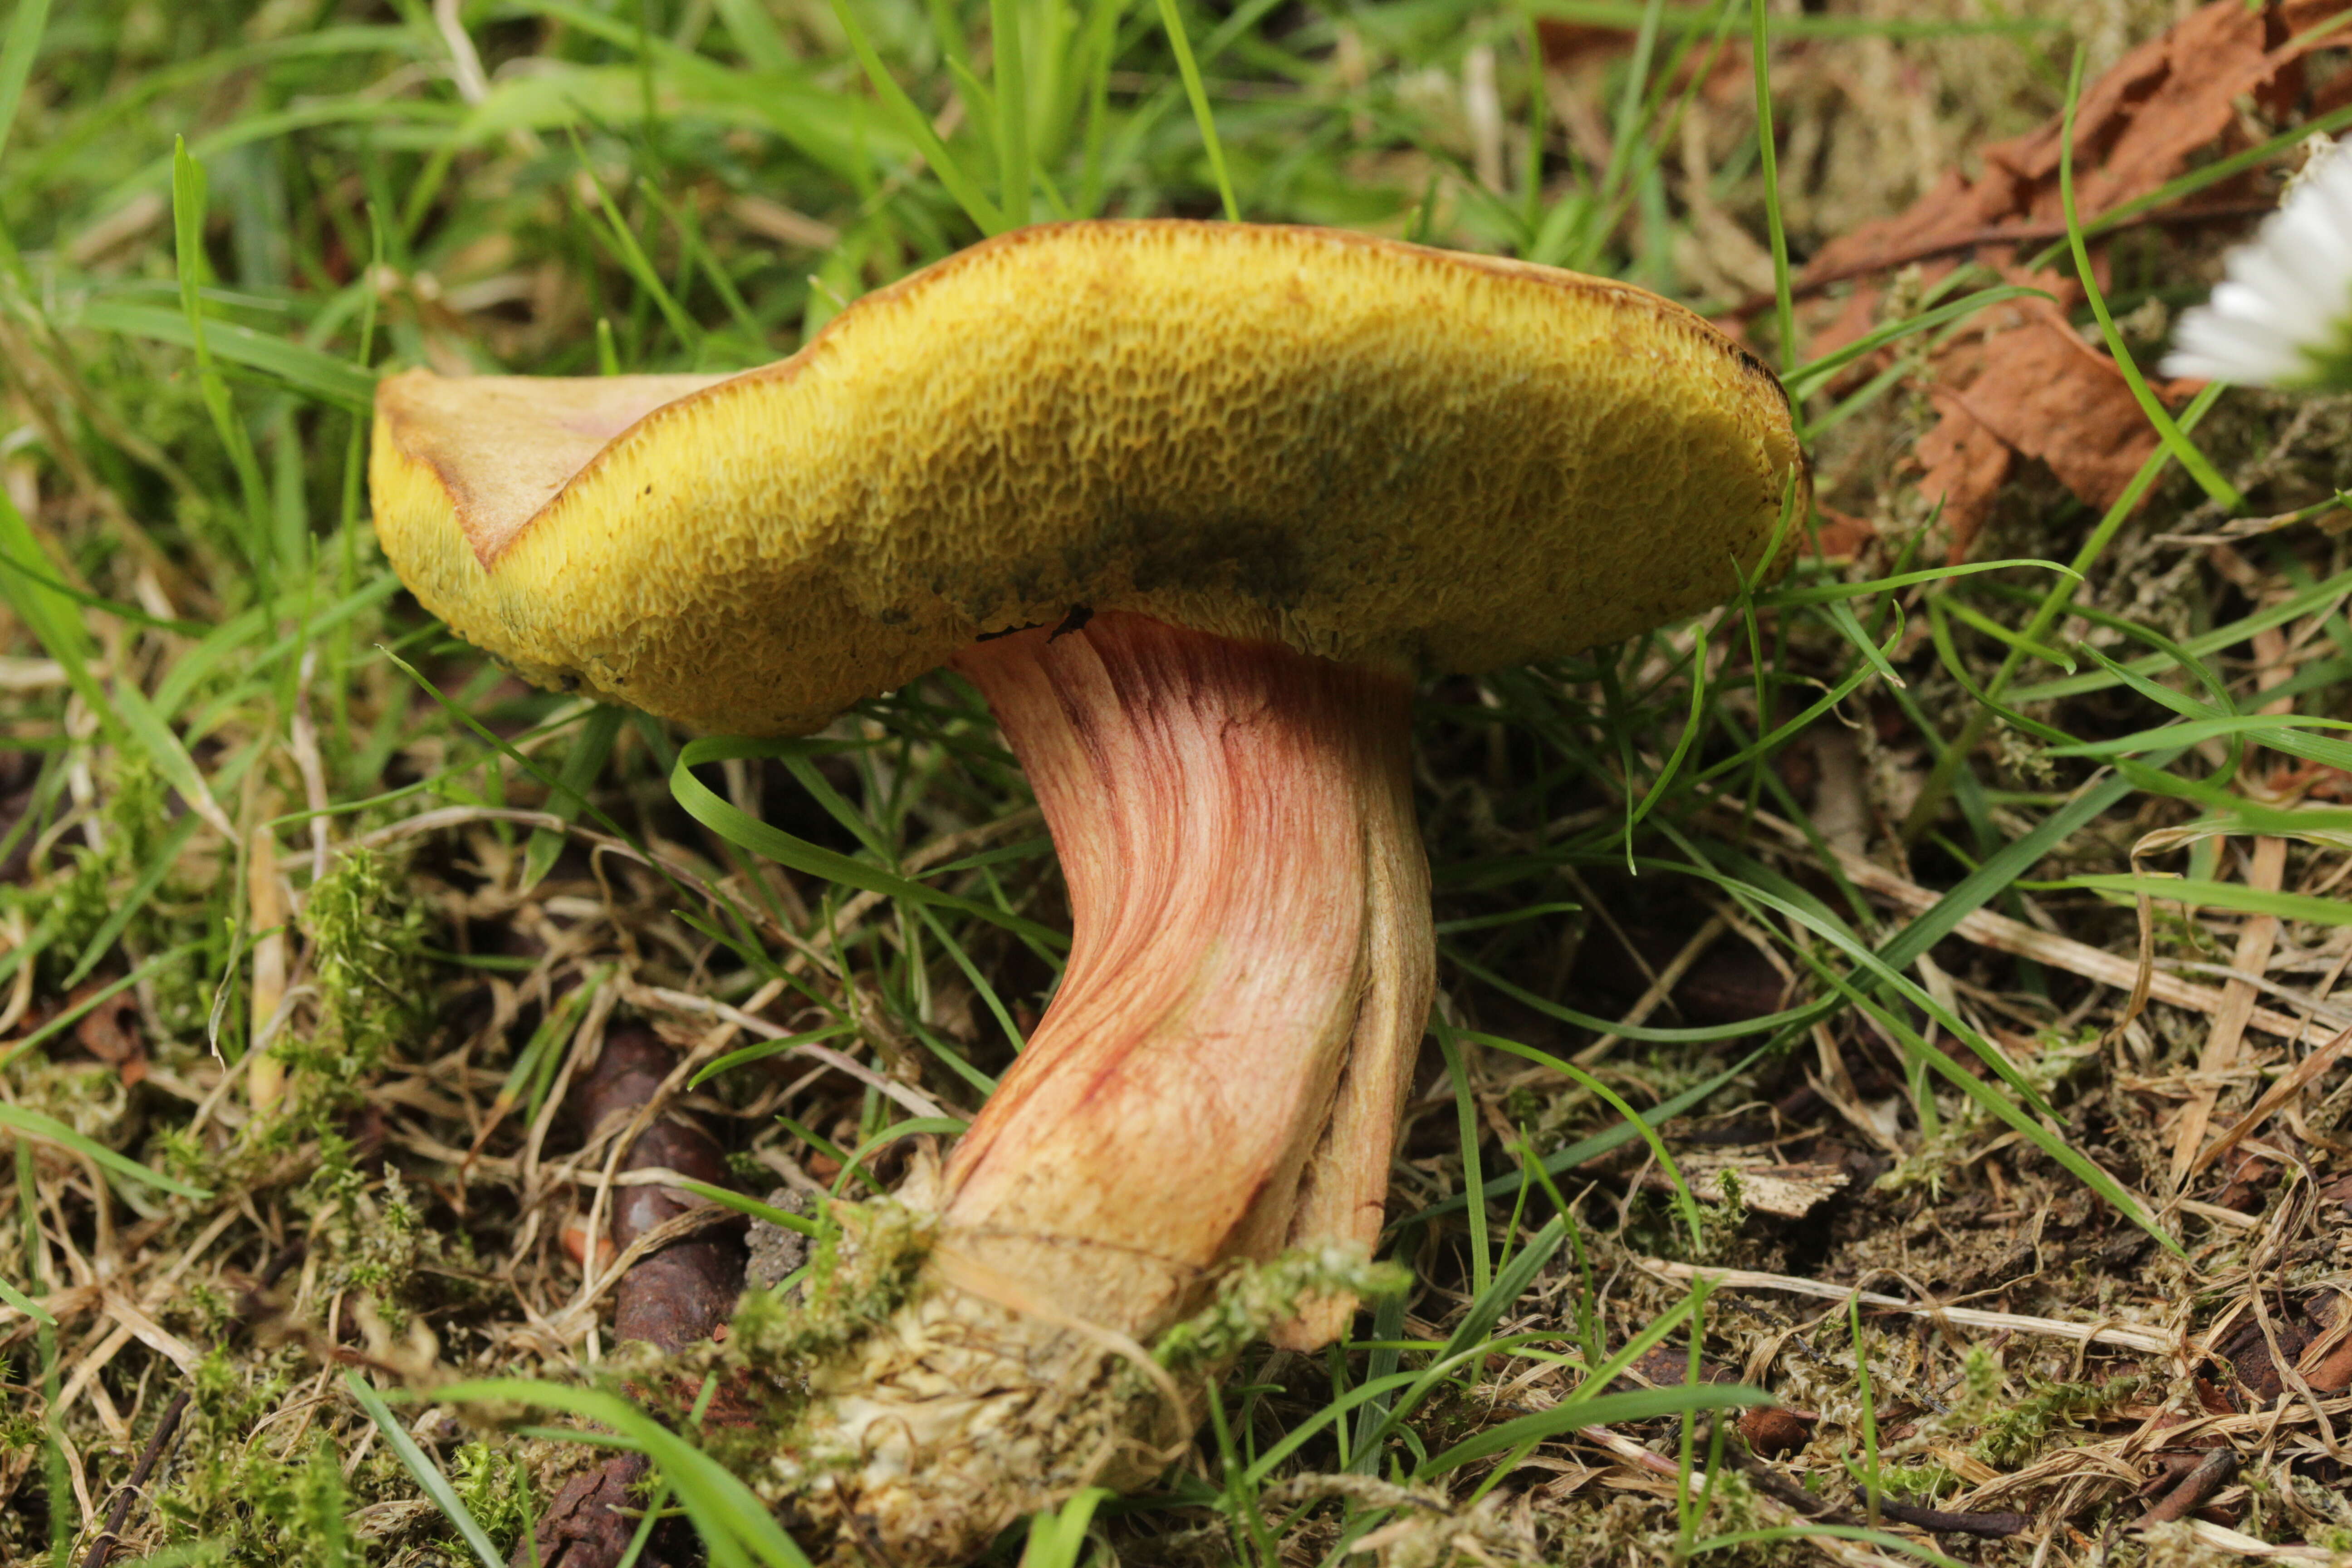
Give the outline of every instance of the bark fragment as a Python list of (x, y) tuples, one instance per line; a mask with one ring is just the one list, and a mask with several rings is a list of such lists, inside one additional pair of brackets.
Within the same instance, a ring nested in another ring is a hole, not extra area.
[[(650, 1253), (632, 1266), (614, 1288), (616, 1336), (676, 1352), (708, 1337), (730, 1316), (742, 1284), (742, 1247), (733, 1237), (707, 1230)], [(520, 1568), (614, 1568), (637, 1529), (646, 1461), (641, 1454), (615, 1454), (593, 1468), (571, 1477), (541, 1516), (535, 1535), (519, 1544), (509, 1562)], [(676, 1062), (675, 1053), (641, 1025), (611, 1029), (597, 1061), (575, 1096), (575, 1111), (584, 1132), (592, 1133), (613, 1118), (628, 1116), (650, 1101)], [(681, 1115), (665, 1112), (637, 1137), (620, 1163), (619, 1170), (666, 1169), (714, 1184), (727, 1182), (723, 1154), (711, 1137)], [(697, 1205), (695, 1198), (671, 1188), (650, 1185), (614, 1188), (608, 1233), (616, 1253), (653, 1228)], [(657, 1531), (643, 1561), (652, 1564), (687, 1560), (693, 1543), (668, 1541)]]

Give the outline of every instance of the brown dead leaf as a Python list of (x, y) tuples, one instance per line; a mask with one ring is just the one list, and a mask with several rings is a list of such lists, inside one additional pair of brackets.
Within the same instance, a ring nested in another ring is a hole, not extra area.
[[(1537, 32), (1546, 68), (1570, 75), (1604, 65), (1632, 51), (1638, 33), (1634, 26), (1577, 23), (1546, 16), (1538, 20)], [(1667, 90), (1678, 94), (1688, 87), (1695, 72), (1702, 68), (1707, 72), (1702, 89), (1708, 102), (1722, 103), (1751, 96), (1749, 61), (1745, 47), (1730, 46), (1697, 49), (1676, 63)], [(1807, 52), (1802, 41), (1784, 47), (1780, 53), (1799, 58)]]
[[(1939, 277), (1970, 253), (2011, 279), (2048, 290), (2058, 304), (1987, 317), (1979, 332), (1954, 340), (1937, 354), (1929, 392), (1940, 421), (1916, 447), (1922, 494), (1941, 503), (1954, 563), (1965, 558), (2017, 456), (2040, 459), (2087, 505), (2109, 507), (2156, 447), (2158, 439), (2113, 361), (2074, 333), (2060, 311), (2082, 297), (2071, 276), (2018, 274), (2015, 232), (2060, 225), (2063, 121), (2055, 117), (2032, 133), (1989, 147), (1975, 178), (1955, 170), (1904, 215), (1863, 226), (1822, 247), (1807, 269), (1809, 279), (1865, 274), (1936, 255), (1926, 274)], [(2076, 208), (2086, 219), (2158, 189), (2209, 148), (2230, 152), (2248, 143), (2242, 105), (2283, 117), (2303, 94), (2302, 56), (2313, 48), (2352, 46), (2352, 32), (2340, 30), (2311, 45), (2293, 41), (2316, 24), (2352, 7), (2352, 0), (2294, 0), (2250, 9), (2242, 0), (2216, 0), (2133, 51), (2084, 91), (2075, 123)], [(1878, 313), (1878, 292), (1867, 285), (1844, 300), (1813, 347), (1823, 352), (1868, 330)], [(2253, 194), (2244, 176), (2202, 194), (2203, 203)]]
[[(2289, 41), (2352, 5), (2352, 0), (2296, 0), (2251, 10), (2242, 0), (2213, 0), (2181, 22), (2132, 51), (2085, 89), (2076, 113), (2076, 205), (2086, 219), (2153, 191), (2181, 173), (2194, 155), (2220, 139), (2232, 150), (2245, 142), (2237, 101), (2243, 96), (2266, 113), (2284, 115), (2303, 89), (2299, 60), (2310, 49), (2352, 46), (2352, 36), (2341, 31), (2291, 51)], [(2034, 132), (1984, 149), (1982, 173), (1973, 179), (1955, 169), (1904, 214), (1854, 229), (1821, 248), (1806, 269), (1809, 276), (1898, 265), (1951, 243), (1969, 244), (1979, 232), (2025, 221), (2062, 221), (2059, 176), (2063, 117), (2053, 117)], [(1987, 240), (1980, 258), (2000, 266), (2013, 247)], [(2233, 193), (2226, 185), (2201, 194), (2213, 201)]]
[(1568, 71), (1616, 58), (1630, 48), (1633, 35), (1623, 28), (1570, 22), (1549, 17), (1538, 19), (1537, 31), (1544, 63), (1550, 69)]
[(1818, 503), (1815, 509), (1822, 520), (1816, 541), (1818, 554), (1827, 562), (1850, 561), (1877, 537), (1877, 531), (1869, 520)]
[(1951, 539), (1950, 560), (1961, 561), (2009, 472), (2014, 456), (2011, 448), (1952, 394), (1932, 386), (1929, 390), (1943, 417), (1917, 444), (1913, 455), (1924, 470), (1918, 485), (1922, 494), (1939, 506)]
[[(2157, 446), (2158, 438), (2113, 359), (2086, 344), (2053, 308), (2029, 310), (2021, 323), (1984, 339), (1980, 369), (1965, 389), (1943, 386), (1937, 404), (1990, 434), (2015, 453), (2041, 459), (2084, 501), (2101, 510), (2114, 503)], [(1955, 531), (1955, 556), (1968, 542)]]
[[(124, 1085), (134, 1086), (146, 1076), (147, 1067), (134, 996), (126, 991), (100, 1002), (75, 1023), (74, 1033), (78, 1042), (94, 1057), (118, 1068)], [(93, 979), (77, 989), (69, 1000), (69, 1005), (78, 1005), (105, 983)]]

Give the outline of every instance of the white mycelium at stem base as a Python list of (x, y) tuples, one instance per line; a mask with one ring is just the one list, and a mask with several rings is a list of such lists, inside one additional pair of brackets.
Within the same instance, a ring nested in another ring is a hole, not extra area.
[[(1410, 807), (1406, 686), (1394, 676), (1116, 614), (1071, 633), (1029, 630), (975, 645), (953, 663), (981, 688), (1037, 792), (1068, 880), (1075, 938), (1066, 973), (1029, 1044), (954, 1152), (941, 1179), (940, 1237), (921, 1291), (818, 1392), (835, 1395), (810, 1434), (814, 1448), (856, 1456), (826, 1483), (833, 1502), (905, 1560), (951, 1561), (1061, 1491), (1092, 1481), (1131, 1482), (1160, 1468), (1176, 1428), (1150, 1379), (1127, 1378), (1129, 1411), (1104, 1403), (1139, 1345), (1204, 1303), (1220, 1266), (1332, 1243), (1367, 1246), (1378, 1236), (1392, 1137), (1433, 984), (1425, 862)], [(1308, 1348), (1338, 1334), (1353, 1303), (1312, 1302), (1276, 1337)]]

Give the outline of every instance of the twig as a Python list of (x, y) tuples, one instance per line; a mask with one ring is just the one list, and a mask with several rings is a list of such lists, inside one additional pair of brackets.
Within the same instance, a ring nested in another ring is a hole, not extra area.
[(1984, 1539), (2001, 1539), (2020, 1534), (2033, 1524), (2032, 1515), (2014, 1512), (1990, 1512), (1942, 1510), (1906, 1504), (1880, 1497), (1878, 1506), (1884, 1516), (1915, 1528), (1940, 1534), (1961, 1534)]
[[(192, 1391), (184, 1387), (164, 1408), (128, 1479), (110, 1505), (105, 1527), (91, 1542), (83, 1560), (83, 1568), (106, 1568), (127, 1523), (131, 1509), (149, 1481), (191, 1402)], [(232, 1331), (260, 1315), (261, 1297), (304, 1253), (304, 1244), (296, 1242), (273, 1257), (243, 1299), (232, 1325)]]
[[(729, 1238), (692, 1235), (705, 1211), (686, 1195), (668, 1186), (617, 1184), (608, 1231), (621, 1255), (604, 1278), (616, 1272), (614, 1335), (677, 1352), (708, 1337), (731, 1313), (742, 1279), (742, 1247)], [(623, 1452), (571, 1479), (550, 1504), (532, 1536), (518, 1543), (512, 1562), (554, 1568), (610, 1568), (621, 1560), (635, 1531), (635, 1490), (647, 1468), (644, 1455)], [(677, 1062), (675, 1054), (646, 1028), (613, 1030), (575, 1098), (576, 1116), (588, 1134), (654, 1103)], [(622, 1162), (625, 1173), (656, 1169), (720, 1185), (728, 1179), (723, 1153), (710, 1138), (682, 1116), (657, 1115), (631, 1142)], [(584, 1273), (595, 1276), (596, 1250), (592, 1245)], [(592, 1284), (582, 1301), (593, 1302), (599, 1292)]]
[(2235, 1450), (2225, 1447), (2212, 1450), (2173, 1487), (2149, 1507), (2141, 1519), (2141, 1525), (2161, 1524), (2181, 1520), (2207, 1502), (2236, 1477), (2241, 1462)]
[(149, 1480), (165, 1447), (169, 1444), (192, 1398), (191, 1391), (184, 1388), (167, 1405), (140, 1455), (131, 1474), (118, 1493), (110, 1508), (105, 1527), (92, 1542), (84, 1560), (84, 1568), (105, 1568), (127, 1522), (131, 1508)]
[(1635, 1258), (1636, 1265), (1651, 1274), (1685, 1283), (1703, 1277), (1717, 1287), (1781, 1291), (1840, 1302), (1853, 1296), (1865, 1305), (1939, 1321), (2101, 1344), (2153, 1355), (2170, 1355), (2181, 1347), (2179, 1336), (2170, 1331), (2106, 1323), (2091, 1324), (1960, 1307), (1925, 1306), (1877, 1292), (1858, 1291), (1826, 1282), (1739, 1269), (1706, 1268), (1654, 1258)]

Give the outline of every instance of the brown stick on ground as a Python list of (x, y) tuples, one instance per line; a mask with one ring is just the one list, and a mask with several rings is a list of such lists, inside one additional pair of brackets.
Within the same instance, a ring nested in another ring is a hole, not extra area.
[[(156, 1468), (172, 1441), (193, 1397), (190, 1389), (178, 1392), (159, 1417), (127, 1480), (118, 1491), (102, 1531), (91, 1542), (83, 1560), (83, 1568), (106, 1568), (120, 1543), (133, 1504), (141, 1498)], [(252, 1286), (243, 1293), (230, 1328), (231, 1335), (264, 1316), (270, 1309), (266, 1296), (286, 1271), (304, 1256), (305, 1243), (298, 1242), (272, 1256)]]
[(2214, 1449), (2186, 1476), (2148, 1508), (2140, 1521), (2141, 1526), (2172, 1522), (2184, 1519), (2211, 1500), (2234, 1479), (2241, 1466), (2238, 1455), (2227, 1447)]
[[(743, 1248), (731, 1236), (705, 1231), (649, 1254), (630, 1268), (614, 1288), (616, 1337), (676, 1351), (705, 1339), (731, 1315), (743, 1279)], [(510, 1561), (520, 1568), (614, 1568), (637, 1528), (646, 1461), (639, 1454), (619, 1454), (567, 1481), (539, 1522), (535, 1534), (519, 1544)], [(610, 1119), (646, 1105), (676, 1063), (676, 1054), (643, 1026), (619, 1026), (609, 1032), (598, 1060), (576, 1093), (574, 1108), (583, 1131), (592, 1133)], [(665, 1168), (698, 1180), (722, 1184), (728, 1177), (720, 1150), (709, 1136), (683, 1118), (664, 1114), (645, 1130), (624, 1156), (619, 1170)], [(667, 1187), (647, 1185), (614, 1188), (609, 1234), (615, 1250), (697, 1205)], [(670, 1559), (658, 1531), (639, 1561), (654, 1566)]]

